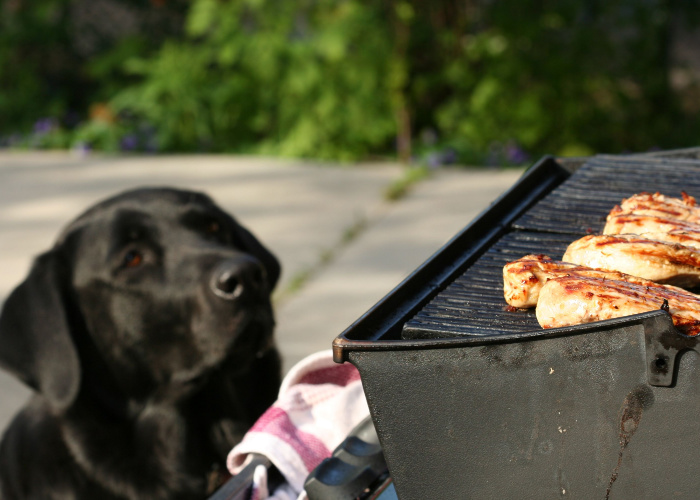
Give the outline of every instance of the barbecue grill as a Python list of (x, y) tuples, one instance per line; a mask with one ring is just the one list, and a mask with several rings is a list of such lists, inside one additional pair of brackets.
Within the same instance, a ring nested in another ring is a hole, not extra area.
[(581, 236), (601, 231), (608, 211), (623, 198), (645, 190), (679, 197), (681, 191), (700, 196), (700, 163), (697, 149), (647, 155), (599, 156), (581, 160), (559, 160), (547, 156), (526, 172), (521, 180), (387, 296), (333, 341), (335, 361), (352, 363), (359, 369), (372, 418), (400, 499), (455, 498), (697, 498), (700, 477), (693, 467), (700, 453), (700, 396), (697, 340), (678, 333), (664, 310), (572, 327), (541, 330), (532, 311), (509, 311), (503, 298), (502, 265), (527, 254), (545, 254), (559, 260), (568, 244)]

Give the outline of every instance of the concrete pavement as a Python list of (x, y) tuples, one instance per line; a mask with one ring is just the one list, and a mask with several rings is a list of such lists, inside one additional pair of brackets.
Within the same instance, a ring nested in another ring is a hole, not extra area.
[[(282, 261), (283, 273), (275, 296), (278, 342), (287, 369), (307, 354), (329, 348), (333, 339), (451, 238), (522, 174), (522, 170), (438, 170), (397, 202), (387, 202), (383, 195), (388, 185), (402, 176), (402, 168), (394, 164), (378, 164), (347, 167), (320, 163), (228, 156), (75, 157), (67, 153), (0, 153), (0, 301), (24, 278), (33, 257), (50, 246), (63, 225), (92, 203), (124, 189), (146, 185), (168, 185), (205, 191), (262, 240)], [(0, 431), (25, 400), (30, 392), (5, 373), (0, 371)]]
[(278, 309), (278, 338), (283, 342), (287, 368), (310, 352), (330, 348), (333, 339), (399, 284), (415, 269), (436, 252), (506, 189), (516, 182), (523, 170), (487, 171), (441, 170), (419, 184), (403, 199), (394, 203), (381, 203), (365, 229), (357, 239), (339, 251), (333, 262), (314, 276), (299, 293), (284, 302)]

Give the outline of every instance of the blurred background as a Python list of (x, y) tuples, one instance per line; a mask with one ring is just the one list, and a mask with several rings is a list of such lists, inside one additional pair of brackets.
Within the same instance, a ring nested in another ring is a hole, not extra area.
[[(554, 0), (296, 0), (0, 0), (0, 301), (23, 279), (34, 256), (47, 249), (62, 226), (93, 202), (120, 190), (145, 184), (166, 184), (206, 191), (256, 233), (280, 257), (284, 270), (275, 300), (278, 323), (277, 336), (287, 369), (307, 354), (330, 347), (333, 339), (467, 224), (519, 178), (523, 169), (545, 154), (576, 156), (698, 146), (700, 134), (700, 0)], [(0, 431), (25, 400), (29, 390), (0, 370)], [(495, 168), (438, 168), (446, 165)]]
[(390, 158), (427, 164), (523, 164), (544, 154), (581, 155), (597, 152), (619, 153), (696, 145), (699, 132), (700, 37), (698, 1), (646, 0), (537, 1), (529, 0), (296, 0), (0, 0), (0, 147), (143, 152), (224, 152), (347, 161)]

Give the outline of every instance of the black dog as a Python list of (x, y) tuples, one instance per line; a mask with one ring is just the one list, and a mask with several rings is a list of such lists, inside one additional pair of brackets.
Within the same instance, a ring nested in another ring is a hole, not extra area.
[(0, 490), (2, 499), (200, 499), (207, 496), (207, 481), (224, 468), (225, 455), (276, 397), (280, 381), (280, 360), (272, 340), (274, 321), (269, 296), (281, 272), (277, 259), (246, 230), (203, 194), (172, 189), (142, 189), (121, 194), (94, 206), (67, 227), (52, 250), (38, 257), (25, 281), (17, 287), (5, 303), (0, 321), (0, 364), (38, 392), (15, 418), (0, 444)]

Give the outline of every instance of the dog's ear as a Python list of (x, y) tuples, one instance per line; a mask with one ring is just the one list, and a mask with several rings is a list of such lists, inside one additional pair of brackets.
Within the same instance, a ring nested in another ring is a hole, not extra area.
[(275, 256), (257, 240), (255, 236), (231, 217), (229, 216), (231, 226), (234, 232), (237, 236), (237, 242), (243, 245), (244, 249), (261, 261), (266, 271), (269, 290), (273, 290), (279, 278), (281, 270), (280, 264)]
[(60, 410), (67, 408), (76, 398), (80, 384), (80, 366), (77, 352), (71, 337), (61, 290), (55, 252), (47, 252), (36, 259), (26, 280), (13, 291), (5, 303), (0, 318), (0, 364), (27, 384), (45, 396), (53, 406)]

